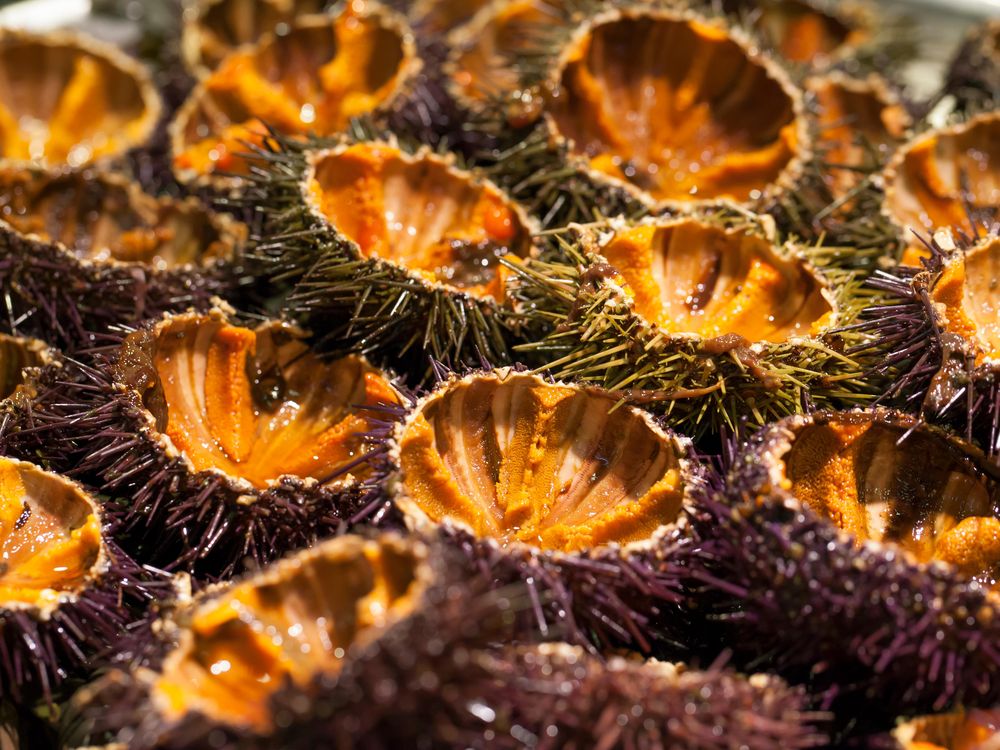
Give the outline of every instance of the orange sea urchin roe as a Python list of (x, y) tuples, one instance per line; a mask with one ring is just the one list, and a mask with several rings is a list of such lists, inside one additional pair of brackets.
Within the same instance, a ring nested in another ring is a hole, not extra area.
[(1000, 238), (995, 238), (977, 246), (967, 253), (957, 253), (947, 261), (931, 292), (931, 299), (939, 306), (942, 313), (942, 327), (950, 333), (957, 334), (970, 343), (976, 353), (976, 364), (1000, 358)]
[(433, 522), (458, 521), (478, 536), (492, 538), (502, 545), (521, 542), (547, 550), (576, 551), (610, 543), (626, 543), (646, 539), (659, 527), (677, 520), (684, 494), (678, 460), (670, 440), (655, 432), (637, 413), (623, 407), (611, 412), (615, 400), (567, 387), (544, 384), (531, 376), (513, 375), (504, 379), (487, 376), (456, 384), (428, 402), (407, 425), (400, 444), (402, 479), (407, 498)]
[(1000, 574), (1000, 521), (997, 514), (1000, 492), (958, 459), (953, 449), (943, 439), (915, 430), (900, 444), (904, 429), (847, 419), (804, 428), (797, 436), (785, 461), (790, 490), (797, 498), (853, 536), (859, 543), (868, 540), (896, 543), (922, 562), (937, 560), (953, 564), (962, 575), (994, 586)]
[(93, 507), (75, 487), (64, 480), (25, 463), (0, 458), (0, 607), (16, 604), (42, 606), (55, 603), (60, 595), (73, 592), (87, 580), (99, 558), (101, 547), (100, 524)]
[[(312, 132), (324, 136), (342, 131), (352, 118), (372, 111), (394, 92), (403, 69), (403, 46), (399, 35), (381, 25), (378, 16), (359, 16), (348, 10), (329, 23), (294, 28), (288, 35), (271, 39), (260, 47), (231, 52), (205, 82), (190, 122), (184, 149), (174, 157), (177, 167), (204, 175), (214, 171), (245, 173), (247, 162), (236, 155), (250, 151), (248, 144), (260, 144), (266, 132), (263, 122), (289, 136)], [(202, 128), (211, 132), (207, 137), (198, 135)]]
[(272, 725), (267, 700), (289, 681), (301, 685), (318, 673), (335, 673), (350, 646), (365, 641), (376, 631), (412, 610), (419, 588), (415, 570), (418, 560), (400, 549), (377, 542), (364, 542), (354, 537), (346, 537), (282, 563), (197, 609), (183, 632), (179, 649), (168, 657), (154, 689), (154, 699), (169, 720), (197, 710), (222, 723), (264, 731)]
[(250, 370), (263, 348), (260, 335), (249, 329), (228, 325), (219, 320), (194, 316), (172, 321), (158, 332), (154, 361), (166, 403), (166, 432), (175, 447), (186, 455), (197, 471), (215, 469), (246, 480), (260, 489), (284, 474), (326, 481), (358, 460), (370, 448), (367, 437), (379, 412), (364, 408), (398, 403), (396, 394), (383, 376), (354, 355), (324, 365), (298, 343), (279, 353), (275, 370), (260, 377), (277, 379), (278, 397), (265, 405)]
[(560, 133), (573, 140), (573, 151), (588, 158), (592, 168), (635, 185), (657, 201), (684, 201), (727, 198), (739, 201), (752, 200), (780, 177), (799, 149), (796, 114), (791, 96), (771, 73), (719, 28), (700, 22), (639, 14), (596, 25), (568, 54), (562, 70), (560, 85), (548, 108)]
[(723, 229), (691, 218), (670, 223), (636, 227), (619, 233), (600, 251), (624, 279), (639, 314), (660, 328), (671, 333), (694, 333), (708, 338), (733, 333), (752, 341), (781, 342), (794, 335), (807, 335), (828, 323), (831, 306), (822, 294), (819, 282), (800, 261), (778, 258), (766, 239), (743, 231)]
[(1000, 708), (990, 710), (974, 710), (921, 718), (902, 726), (895, 732), (905, 750), (994, 750), (1000, 737)]
[(358, 144), (320, 156), (308, 186), (311, 201), (333, 226), (357, 244), (363, 256), (384, 258), (419, 274), (431, 281), (444, 283), (475, 296), (490, 296), (497, 300), (503, 299), (504, 273), (498, 259), (509, 253), (525, 256), (530, 245), (529, 234), (515, 210), (494, 186), (473, 181), (470, 175), (457, 171), (434, 155), (411, 156), (385, 144)]

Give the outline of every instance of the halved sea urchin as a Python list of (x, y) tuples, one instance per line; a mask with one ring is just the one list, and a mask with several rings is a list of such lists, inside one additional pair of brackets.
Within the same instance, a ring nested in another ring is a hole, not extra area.
[(25, 368), (37, 368), (47, 364), (52, 361), (52, 353), (44, 343), (39, 340), (9, 335), (0, 333), (0, 403), (12, 395), (18, 387), (25, 383)]
[[(693, 576), (706, 584), (706, 601), (718, 595), (719, 636), (734, 648), (738, 663), (762, 663), (795, 682), (806, 682), (835, 707), (854, 717), (859, 727), (884, 730), (891, 717), (937, 711), (957, 705), (994, 705), (1000, 695), (1000, 655), (994, 647), (1000, 625), (1000, 603), (996, 588), (1000, 575), (1000, 483), (994, 466), (973, 446), (896, 411), (880, 410), (828, 412), (789, 418), (760, 431), (740, 453), (730, 474), (729, 502), (705, 503), (708, 512), (695, 519), (700, 567)], [(879, 702), (880, 712), (864, 711), (873, 699)]]
[(690, 455), (689, 442), (658, 426), (648, 414), (628, 406), (616, 408), (619, 399), (598, 389), (548, 382), (535, 375), (502, 369), (447, 380), (418, 402), (397, 427), (390, 445), (388, 485), (394, 505), (413, 529), (441, 537), (464, 552), (472, 571), (479, 571), (495, 587), (527, 580), (535, 605), (526, 623), (534, 632), (555, 633), (583, 645), (602, 647), (616, 643), (647, 651), (679, 632), (680, 620), (667, 613), (680, 600), (669, 573), (669, 551), (683, 533), (687, 508), (702, 485), (701, 471)]
[(892, 732), (898, 750), (992, 750), (1000, 745), (1000, 710), (994, 709), (978, 709), (916, 718), (902, 724)]
[(239, 155), (250, 153), (252, 144), (262, 144), (271, 128), (288, 136), (331, 135), (344, 131), (352, 118), (383, 110), (404, 95), (407, 84), (420, 67), (414, 41), (402, 18), (379, 5), (356, 2), (345, 5), (338, 14), (297, 17), (284, 34), (267, 34), (255, 43), (231, 51), (196, 88), (178, 113), (170, 129), (175, 171), (182, 182), (207, 182), (232, 186), (232, 175), (248, 173), (251, 164)]
[(212, 296), (230, 294), (237, 285), (232, 261), (246, 238), (246, 228), (228, 217), (208, 211), (193, 200), (157, 199), (142, 193), (137, 185), (113, 174), (91, 170), (48, 170), (10, 164), (0, 167), (0, 275), (4, 325), (9, 331), (32, 335), (69, 348), (91, 344), (93, 335), (105, 331), (109, 325), (128, 324), (163, 312), (209, 307)]
[(369, 458), (376, 447), (370, 434), (386, 417), (385, 410), (398, 408), (398, 397), (387, 376), (356, 355), (321, 363), (304, 342), (302, 332), (277, 322), (265, 322), (251, 329), (230, 321), (221, 311), (168, 316), (136, 330), (89, 363), (67, 362), (60, 371), (43, 371), (29, 417), (33, 428), (22, 440), (57, 467), (98, 488), (106, 497), (105, 514), (114, 519), (123, 545), (141, 561), (210, 577), (225, 577), (248, 562), (261, 564), (339, 531), (363, 507)]
[[(304, 150), (289, 142), (272, 159), (272, 170), (259, 183), (255, 199), (274, 219), (273, 235), (252, 252), (263, 263), (266, 276), (298, 281), (285, 305), (284, 312), (317, 335), (320, 350), (339, 352), (357, 349), (423, 356), (422, 352), (446, 362), (504, 362), (508, 357), (504, 311), (508, 270), (500, 263), (504, 257), (527, 257), (533, 250), (531, 221), (519, 206), (479, 173), (458, 168), (453, 158), (422, 149), (412, 154), (394, 142), (344, 139), (331, 147)], [(416, 365), (426, 370), (426, 359)]]
[(849, 349), (864, 340), (847, 327), (869, 298), (859, 292), (859, 281), (850, 273), (820, 272), (797, 245), (776, 246), (771, 220), (723, 207), (713, 213), (579, 227), (561, 249), (565, 259), (511, 264), (519, 276), (517, 294), (522, 314), (550, 332), (539, 341), (519, 347), (524, 355), (533, 356), (557, 375), (600, 385), (625, 400), (650, 405), (694, 437), (723, 430), (738, 430), (743, 419), (757, 425), (819, 405), (865, 402), (877, 393)]
[(0, 154), (3, 158), (45, 165), (81, 165), (122, 157), (128, 149), (142, 144), (151, 136), (160, 114), (161, 104), (148, 72), (138, 63), (111, 46), (80, 36), (62, 32), (44, 35), (4, 29), (0, 33)]

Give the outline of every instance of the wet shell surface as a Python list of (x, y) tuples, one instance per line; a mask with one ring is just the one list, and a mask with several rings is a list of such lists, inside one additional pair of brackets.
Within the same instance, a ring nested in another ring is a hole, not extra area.
[(172, 123), (172, 142), (175, 171), (182, 181), (193, 181), (219, 172), (223, 175), (244, 174), (250, 169), (246, 159), (239, 157), (267, 137), (266, 125), (288, 135), (331, 135), (344, 130), (352, 118), (374, 112), (402, 95), (406, 82), (420, 67), (412, 37), (402, 20), (390, 11), (362, 4), (352, 4), (336, 16), (319, 15), (299, 17), (282, 36), (267, 34), (256, 43), (233, 50), (195, 89)]
[(726, 30), (721, 24), (666, 10), (631, 10), (600, 15), (582, 27), (564, 50), (552, 80), (547, 110), (556, 135), (569, 141), (572, 155), (586, 162), (590, 170), (628, 187), (645, 201), (656, 204), (729, 199), (739, 202), (754, 202), (771, 195), (794, 179), (800, 161), (810, 148), (800, 93), (776, 64)]
[(0, 35), (0, 156), (6, 159), (34, 162), (38, 164), (79, 166), (100, 160), (120, 157), (130, 148), (143, 144), (151, 135), (160, 115), (161, 104), (148, 72), (138, 63), (112, 47), (85, 38), (63, 33), (42, 36), (4, 29)]
[(106, 565), (99, 512), (93, 500), (77, 486), (57, 475), (46, 472), (31, 463), (0, 457), (0, 612), (29, 609), (43, 617), (64, 600), (71, 600), (91, 581), (102, 574)]
[(810, 335), (829, 325), (834, 308), (825, 284), (802, 259), (781, 256), (767, 237), (746, 227), (726, 228), (694, 217), (651, 221), (618, 231), (596, 243), (595, 251), (624, 282), (623, 290), (637, 313), (663, 333), (692, 335), (708, 339), (734, 334), (748, 341), (781, 343), (792, 337)]
[(414, 611), (431, 579), (424, 547), (388, 535), (371, 541), (347, 535), (281, 561), (251, 577), (199, 598), (174, 615), (171, 626), (177, 628), (177, 646), (167, 655), (157, 673), (149, 675), (151, 702), (167, 725), (182, 720), (187, 714), (200, 714), (217, 723), (263, 732), (273, 728), (268, 699), (290, 683), (302, 687), (319, 674), (335, 674), (348, 652), (374, 640), (382, 630)]
[(505, 271), (499, 260), (508, 255), (524, 257), (532, 250), (530, 219), (493, 184), (458, 168), (447, 159), (423, 150), (411, 155), (388, 143), (363, 142), (311, 154), (305, 184), (306, 200), (322, 221), (347, 238), (362, 258), (381, 259), (423, 281), (478, 298), (504, 299)]
[(468, 530), (476, 537), (490, 539), (502, 548), (525, 545), (546, 551), (571, 553), (596, 547), (648, 542), (658, 530), (678, 524), (689, 488), (684, 444), (655, 425), (646, 414), (630, 407), (616, 408), (616, 397), (585, 388), (549, 383), (536, 376), (503, 370), (450, 381), (422, 401), (395, 434), (394, 458), (400, 470), (395, 483), (396, 502), (411, 523), (419, 527), (442, 524)]
[(960, 125), (927, 131), (898, 150), (885, 170), (885, 212), (911, 246), (917, 248), (915, 258), (923, 254), (922, 245), (914, 240), (913, 232), (927, 237), (940, 229), (964, 229), (968, 227), (971, 214), (974, 219), (990, 222), (997, 218), (997, 207), (1000, 203), (1000, 111), (977, 116)]
[(141, 392), (150, 428), (163, 439), (169, 453), (183, 455), (194, 472), (218, 472), (237, 484), (263, 490), (287, 475), (323, 485), (365, 476), (364, 459), (372, 447), (369, 435), (382, 409), (398, 404), (398, 395), (385, 377), (359, 357), (350, 356), (325, 364), (312, 355), (295, 330), (272, 322), (254, 330), (231, 324), (220, 314), (189, 314), (168, 318), (149, 332), (142, 331), (126, 337), (117, 366), (119, 381)]
[(205, 74), (212, 70), (234, 49), (255, 42), (265, 35), (287, 27), (297, 16), (320, 13), (329, 5), (328, 0), (210, 0), (199, 4), (186, 14), (183, 31), (182, 45), (185, 62), (194, 71)]

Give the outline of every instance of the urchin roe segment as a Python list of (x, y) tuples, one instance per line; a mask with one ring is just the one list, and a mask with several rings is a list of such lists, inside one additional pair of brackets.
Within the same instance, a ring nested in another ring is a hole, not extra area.
[(78, 166), (121, 152), (140, 141), (151, 128), (151, 102), (137, 78), (108, 59), (67, 43), (57, 44), (13, 37), (0, 41), (0, 155), (6, 159)]
[(44, 357), (41, 349), (37, 342), (0, 333), (0, 399), (8, 398), (24, 381), (24, 367), (36, 367), (44, 364)]
[(937, 560), (952, 564), (962, 576), (994, 586), (1000, 574), (1000, 490), (995, 483), (983, 477), (943, 438), (918, 430), (912, 430), (848, 416), (841, 420), (808, 425), (798, 430), (788, 453), (782, 459), (792, 495), (854, 537), (858, 543), (870, 540), (894, 544), (908, 551), (920, 562)]
[(453, 79), (464, 95), (472, 100), (484, 100), (505, 95), (510, 96), (519, 88), (520, 76), (516, 68), (517, 55), (537, 47), (547, 28), (565, 22), (565, 2), (548, 1), (541, 3), (536, 0), (517, 0), (506, 4), (491, 4), (488, 18), (474, 20), (463, 30), (464, 48), (455, 56), (452, 74)]
[(776, 183), (801, 148), (794, 99), (770, 70), (720, 28), (698, 21), (638, 13), (598, 24), (575, 42), (564, 59), (558, 86), (548, 106), (558, 131), (573, 142), (572, 151), (587, 158), (592, 168), (636, 186), (657, 201), (689, 201), (726, 198), (738, 201), (755, 200), (770, 186)]
[(765, 238), (743, 229), (728, 229), (695, 219), (685, 219), (654, 225), (642, 225), (617, 233), (600, 251), (625, 280), (637, 312), (660, 329), (672, 333), (692, 333), (708, 338), (735, 333), (751, 341), (782, 342), (793, 336), (812, 334), (829, 323), (832, 307), (824, 295), (822, 283), (801, 260), (781, 258)]
[(397, 395), (383, 375), (357, 356), (347, 356), (324, 365), (298, 340), (281, 341), (273, 334), (230, 325), (215, 317), (183, 316), (164, 323), (157, 331), (152, 360), (166, 406), (164, 431), (176, 448), (184, 453), (197, 471), (216, 470), (263, 488), (283, 475), (328, 482), (349, 471), (358, 479), (366, 474), (367, 466), (357, 465), (371, 448), (369, 433), (384, 414), (378, 409), (399, 404)]
[(917, 138), (899, 151), (893, 161), (894, 168), (887, 177), (886, 209), (895, 222), (903, 228), (927, 234), (942, 229), (968, 227), (970, 209), (978, 214), (984, 211), (997, 215), (997, 207), (1000, 203), (1000, 113), (995, 112), (977, 117), (965, 124), (951, 129), (929, 132)]
[(332, 226), (355, 243), (364, 258), (379, 257), (420, 275), (429, 281), (446, 284), (473, 296), (503, 300), (505, 274), (498, 260), (507, 254), (524, 257), (530, 250), (530, 233), (513, 205), (491, 184), (474, 180), (471, 174), (457, 170), (439, 157), (429, 154), (409, 155), (395, 147), (380, 143), (360, 143), (318, 155), (306, 188), (310, 201)]
[(154, 701), (169, 720), (196, 711), (225, 724), (265, 731), (273, 725), (268, 706), (269, 697), (289, 683), (304, 685), (317, 673), (335, 674), (351, 645), (363, 644), (384, 627), (413, 610), (423, 587), (416, 573), (421, 562), (413, 552), (396, 545), (347, 537), (279, 564), (198, 608), (181, 634), (179, 649), (168, 656), (154, 687)]
[(772, 41), (775, 47), (784, 58), (797, 63), (811, 63), (820, 57), (831, 55), (863, 34), (836, 17), (807, 2), (800, 0), (778, 0), (774, 2), (761, 4), (757, 24)]
[(78, 488), (61, 478), (21, 462), (0, 457), (0, 608), (21, 605), (45, 606), (55, 604), (60, 596), (78, 591), (95, 573), (102, 547), (100, 523), (94, 507)]
[(1000, 709), (974, 709), (919, 718), (899, 727), (894, 734), (899, 740), (904, 750), (986, 750), (989, 746), (988, 741), (1000, 739)]
[(675, 522), (681, 510), (684, 484), (674, 444), (669, 438), (653, 430), (640, 414), (628, 408), (613, 409), (616, 400), (573, 388), (543, 383), (530, 376), (513, 375), (502, 379), (490, 375), (455, 383), (427, 401), (407, 423), (401, 437), (399, 452), (404, 496), (434, 523), (458, 522), (477, 536), (491, 538), (504, 547), (519, 542), (550, 551), (573, 552), (611, 543), (628, 543), (648, 539), (658, 527)]
[(220, 172), (240, 174), (248, 172), (249, 163), (239, 155), (250, 151), (250, 145), (262, 143), (267, 133), (263, 123), (288, 135), (308, 134), (329, 135), (345, 130), (351, 118), (370, 113), (390, 98), (396, 91), (407, 64), (405, 43), (401, 33), (385, 24), (382, 15), (357, 15), (350, 7), (331, 21), (311, 20), (295, 26), (286, 35), (271, 37), (256, 48), (238, 49), (227, 55), (196, 93), (193, 108), (183, 130), (184, 149), (174, 157), (177, 168), (201, 174)]
[(236, 240), (234, 231), (227, 233), (214, 222), (210, 212), (189, 202), (166, 199), (157, 200), (141, 194), (137, 187), (86, 171), (45, 171), (8, 165), (0, 167), (0, 218), (22, 234), (30, 234), (46, 242), (59, 242), (77, 257), (85, 260), (142, 263), (158, 270), (169, 270), (191, 264), (197, 265), (231, 253)]
[(976, 364), (1000, 358), (1000, 238), (993, 238), (978, 245), (966, 253), (957, 252), (946, 261), (931, 291), (931, 298), (940, 311), (940, 324), (947, 332), (959, 335), (968, 342), (976, 357)]

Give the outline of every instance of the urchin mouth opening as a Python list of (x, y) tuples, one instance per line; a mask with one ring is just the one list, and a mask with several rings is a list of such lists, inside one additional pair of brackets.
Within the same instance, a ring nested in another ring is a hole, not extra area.
[(532, 239), (527, 217), (497, 187), (451, 165), (448, 160), (425, 151), (412, 155), (386, 143), (358, 143), (311, 155), (304, 186), (307, 201), (317, 215), (353, 243), (361, 257), (381, 259), (430, 284), (443, 286), (475, 298), (502, 301), (505, 297), (506, 272), (500, 261), (507, 256), (526, 257), (532, 250)]
[(36, 340), (0, 334), (0, 401), (12, 395), (16, 389), (25, 383), (25, 368), (42, 366), (47, 363), (48, 358), (44, 344)]
[[(587, 160), (591, 169), (634, 187), (658, 202), (686, 202), (725, 198), (739, 201), (758, 200), (779, 182), (804, 146), (799, 103), (789, 84), (770, 66), (715, 25), (651, 12), (635, 12), (600, 20), (576, 38), (563, 55), (547, 108), (557, 133), (571, 142), (573, 153)], [(625, 98), (638, 103), (630, 117), (615, 108)]]
[(693, 218), (640, 225), (617, 233), (598, 250), (606, 261), (623, 278), (637, 313), (653, 326), (668, 333), (691, 334), (708, 339), (736, 335), (749, 342), (782, 343), (793, 337), (808, 335), (830, 320), (834, 310), (821, 279), (800, 259), (780, 257), (768, 239), (747, 229), (728, 229)]
[(526, 546), (549, 552), (574, 553), (608, 545), (631, 545), (649, 541), (659, 529), (679, 522), (687, 489), (681, 450), (675, 440), (653, 426), (648, 417), (628, 407), (615, 409), (616, 399), (587, 389), (549, 384), (531, 375), (477, 376), (455, 382), (425, 400), (397, 432), (399, 476), (397, 503), (415, 524), (452, 524), (469, 530), (478, 538), (491, 540), (503, 548)]
[(796, 430), (788, 452), (780, 458), (790, 494), (853, 537), (858, 544), (871, 541), (899, 548), (920, 563), (939, 561), (952, 565), (962, 576), (993, 588), (1000, 578), (1000, 485), (976, 469), (972, 461), (941, 436), (918, 429), (849, 416), (844, 419), (813, 423)]
[(936, 304), (942, 329), (965, 340), (978, 365), (1000, 361), (1000, 297), (997, 292), (1000, 285), (1000, 238), (992, 238), (977, 245), (967, 252), (957, 252), (947, 259), (931, 291), (931, 300)]
[(350, 479), (364, 479), (370, 471), (367, 461), (375, 447), (371, 436), (385, 409), (398, 406), (398, 396), (386, 377), (360, 357), (351, 355), (326, 363), (320, 361), (293, 330), (275, 323), (253, 330), (229, 324), (219, 315), (185, 315), (167, 319), (153, 330), (134, 333), (125, 340), (116, 367), (118, 379), (139, 392), (157, 432), (171, 449), (182, 454), (194, 471), (215, 471), (262, 491), (285, 475), (325, 485)]
[(77, 486), (58, 476), (45, 472), (30, 463), (0, 457), (0, 608), (9, 609), (39, 608), (43, 611), (57, 605), (63, 598), (77, 594), (91, 581), (103, 572), (105, 556), (99, 514), (95, 504)]
[(356, 13), (349, 8), (336, 17), (322, 15), (302, 17), (284, 36), (267, 35), (257, 45), (232, 51), (200, 85), (182, 109), (174, 125), (174, 164), (182, 173), (239, 175), (249, 173), (250, 163), (239, 155), (249, 152), (248, 143), (263, 146), (270, 127), (288, 136), (331, 135), (345, 130), (352, 119), (373, 112), (399, 94), (403, 83), (420, 64), (411, 38), (386, 12)]
[(136, 186), (113, 176), (91, 171), (50, 172), (11, 166), (0, 169), (0, 188), (4, 196), (0, 203), (0, 218), (20, 234), (59, 244), (80, 260), (101, 263), (137, 263), (162, 271), (201, 266), (231, 256), (239, 239), (235, 226), (190, 201), (158, 200), (142, 194)]
[[(65, 34), (37, 35), (7, 31), (0, 39), (0, 118), (3, 122), (2, 152), (5, 158), (17, 161), (78, 166), (122, 154), (129, 148), (140, 144), (149, 136), (159, 116), (160, 103), (146, 71), (117, 51)], [(26, 71), (40, 71), (39, 79), (25, 78)], [(20, 92), (25, 86), (34, 87), (32, 91)]]
[(274, 725), (267, 706), (270, 697), (289, 682), (303, 686), (318, 673), (335, 674), (351, 647), (369, 642), (380, 630), (414, 612), (430, 580), (424, 548), (405, 544), (394, 538), (365, 541), (357, 537), (342, 537), (276, 564), (180, 616), (181, 633), (178, 647), (168, 655), (153, 687), (153, 702), (169, 721), (195, 711), (225, 724), (266, 731)]

